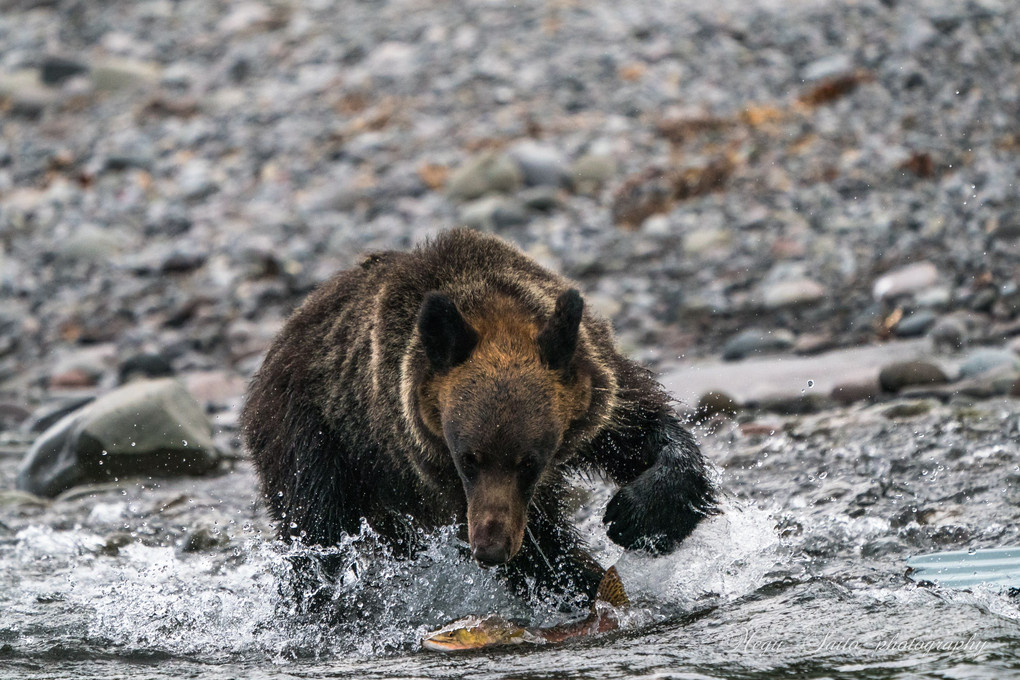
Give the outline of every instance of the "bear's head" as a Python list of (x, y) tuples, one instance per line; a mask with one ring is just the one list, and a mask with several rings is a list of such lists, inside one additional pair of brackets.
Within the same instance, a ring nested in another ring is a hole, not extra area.
[(437, 292), (428, 293), (418, 316), (418, 334), (430, 367), (430, 377), (419, 388), (420, 415), (428, 428), (444, 441), (466, 495), (468, 533), (472, 555), (482, 566), (506, 563), (520, 550), (526, 528), (529, 504), (544, 482), (554, 479), (564, 435), (571, 423), (586, 413), (591, 397), (591, 379), (575, 359), (584, 304), (578, 292), (572, 289), (560, 294), (548, 319), (537, 319), (508, 298), (497, 300), (468, 320), (449, 297)]

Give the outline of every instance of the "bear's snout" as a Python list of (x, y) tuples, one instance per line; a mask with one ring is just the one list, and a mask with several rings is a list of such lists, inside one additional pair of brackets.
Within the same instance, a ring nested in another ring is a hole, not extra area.
[(515, 556), (522, 546), (527, 518), (526, 503), (515, 490), (512, 478), (493, 478), (484, 474), (469, 494), (467, 513), (468, 535), (472, 556), (482, 566), (493, 566), (506, 563)]
[(482, 523), (473, 531), (469, 531), (472, 556), (481, 566), (494, 566), (506, 563), (511, 557), (511, 543), (509, 533), (504, 525), (496, 519), (491, 519)]

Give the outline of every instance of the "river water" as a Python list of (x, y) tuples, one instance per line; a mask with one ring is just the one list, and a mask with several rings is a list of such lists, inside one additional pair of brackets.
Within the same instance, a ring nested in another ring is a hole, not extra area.
[(71, 491), (49, 503), (12, 492), (18, 445), (9, 436), (0, 459), (0, 678), (548, 678), (561, 677), (624, 678), (1020, 678), (1020, 599), (990, 587), (958, 592), (914, 584), (905, 575), (906, 557), (931, 551), (1020, 545), (1020, 402), (1006, 400), (963, 406), (923, 405), (891, 412), (882, 405), (796, 418), (766, 418), (741, 427), (728, 423), (698, 434), (718, 468), (726, 512), (706, 523), (673, 555), (657, 559), (624, 553), (607, 542), (597, 521), (610, 490), (595, 482), (577, 516), (602, 564), (616, 563), (633, 602), (618, 631), (554, 646), (513, 648), (450, 656), (420, 650), (422, 634), (460, 616), (493, 612), (541, 626), (564, 621), (559, 602), (524, 602), (507, 593), (496, 575), (467, 561), (452, 529), (429, 538), (429, 548), (413, 560), (394, 560), (368, 531), (334, 550), (349, 567), (331, 593), (333, 618), (302, 612), (289, 585), (292, 558), (302, 550), (277, 543), (256, 497), (253, 469), (243, 460), (229, 474), (196, 480), (125, 480)]

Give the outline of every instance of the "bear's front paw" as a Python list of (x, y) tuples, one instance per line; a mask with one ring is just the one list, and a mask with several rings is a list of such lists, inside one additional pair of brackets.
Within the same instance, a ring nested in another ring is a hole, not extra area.
[(681, 511), (667, 498), (662, 498), (640, 478), (630, 484), (619, 489), (608, 505), (603, 520), (607, 527), (607, 535), (612, 541), (630, 550), (643, 550), (656, 555), (673, 551), (686, 536), (689, 531), (681, 517)]

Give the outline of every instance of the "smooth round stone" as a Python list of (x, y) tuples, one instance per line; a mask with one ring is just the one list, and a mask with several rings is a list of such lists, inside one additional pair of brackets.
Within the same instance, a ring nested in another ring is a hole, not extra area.
[(921, 310), (902, 319), (895, 326), (894, 331), (897, 336), (906, 338), (922, 336), (935, 322), (937, 317), (933, 312), (926, 310)]
[(557, 187), (565, 185), (569, 178), (569, 167), (566, 159), (560, 151), (554, 147), (530, 140), (525, 140), (514, 145), (508, 150), (508, 154), (520, 167), (523, 174), (523, 178), (525, 186), (550, 186)]
[(525, 207), (531, 210), (543, 212), (548, 212), (557, 208), (561, 205), (561, 201), (557, 188), (550, 186), (534, 186), (519, 192), (518, 197)]
[[(713, 250), (729, 247), (733, 240), (733, 236), (730, 230), (725, 229), (708, 227), (685, 233), (683, 237), (683, 249), (685, 254), (692, 255), (698, 255)], [(649, 218), (646, 222), (650, 221), (654, 218)]]
[(161, 73), (161, 67), (153, 62), (145, 62), (119, 58), (107, 58), (94, 65), (91, 71), (91, 76), (94, 86), (99, 90), (110, 91), (148, 87), (158, 83)]
[(590, 153), (582, 156), (573, 163), (570, 169), (570, 180), (575, 192), (582, 194), (591, 194), (595, 192), (615, 175), (617, 169), (615, 160), (611, 156), (597, 153)]
[(992, 348), (975, 349), (967, 355), (960, 367), (960, 379), (971, 378), (999, 368), (1015, 368), (1020, 366), (1020, 358), (1009, 350)]
[(481, 197), (489, 193), (510, 193), (516, 191), (523, 184), (523, 174), (519, 165), (507, 155), (499, 152), (486, 152), (470, 159), (453, 173), (447, 185), (447, 195), (454, 200), (465, 201)]
[(763, 301), (766, 307), (773, 309), (791, 306), (814, 303), (825, 297), (827, 291), (825, 287), (813, 280), (806, 278), (777, 282), (766, 287), (763, 292)]
[(128, 475), (170, 476), (207, 473), (217, 465), (220, 457), (212, 438), (212, 428), (202, 408), (180, 383), (171, 378), (132, 382), (101, 397), (79, 410), (69, 414), (46, 430), (33, 444), (19, 467), (16, 481), (18, 489), (51, 497), (80, 484), (107, 480)]
[(729, 339), (724, 345), (722, 351), (723, 360), (738, 360), (754, 354), (783, 351), (792, 347), (794, 343), (794, 337), (792, 333), (783, 329), (772, 331), (766, 331), (758, 329), (748, 329)]
[(873, 285), (873, 295), (878, 301), (915, 293), (930, 288), (936, 284), (939, 278), (936, 266), (930, 262), (920, 262), (893, 270), (878, 278)]
[(64, 261), (91, 262), (96, 263), (110, 260), (118, 253), (122, 245), (122, 239), (98, 227), (87, 225), (81, 228), (73, 235), (61, 241), (56, 247), (56, 254)]
[(480, 230), (490, 231), (495, 228), (513, 226), (526, 223), (529, 217), (522, 204), (512, 199), (501, 196), (488, 196), (463, 205), (460, 214), (460, 223), (464, 226)]
[(948, 382), (948, 378), (939, 366), (929, 362), (921, 361), (896, 362), (882, 368), (879, 375), (879, 382), (884, 392), (897, 392), (908, 387), (944, 384)]
[(950, 288), (946, 286), (937, 286), (932, 288), (914, 293), (914, 301), (920, 308), (944, 308), (950, 304), (952, 300), (952, 292)]

